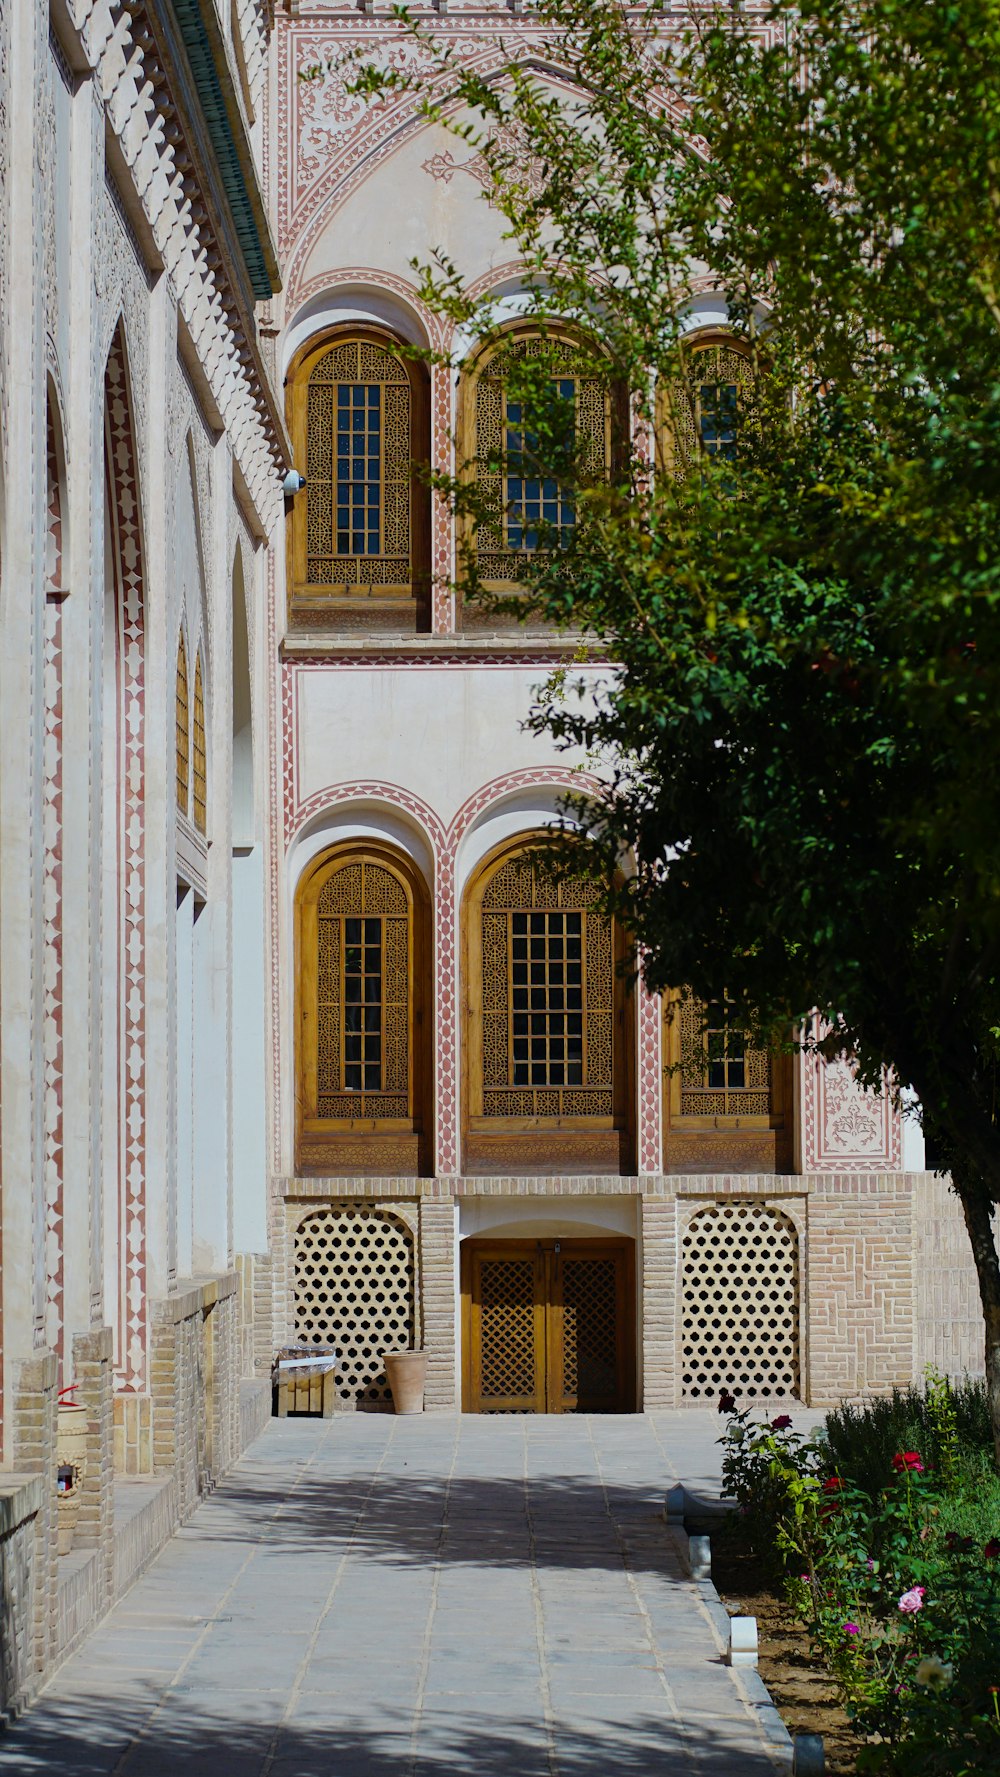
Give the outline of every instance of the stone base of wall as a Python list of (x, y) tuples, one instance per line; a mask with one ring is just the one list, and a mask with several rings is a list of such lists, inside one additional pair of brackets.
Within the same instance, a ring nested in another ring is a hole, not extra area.
[(87, 1408), (87, 1455), (72, 1553), (57, 1557), (56, 1473), (57, 1469), (56, 1358), (43, 1352), (20, 1367), (14, 1413), (15, 1451), (24, 1474), (0, 1479), (0, 1717), (13, 1717), (23, 1709), (54, 1669), (136, 1580), (167, 1541), (264, 1426), (270, 1412), (270, 1382), (242, 1381), (242, 1345), (237, 1313), (237, 1273), (186, 1282), (172, 1296), (153, 1304), (149, 1394), (112, 1394), (112, 1333), (106, 1327), (75, 1338), (72, 1345), (76, 1403)]
[(910, 1383), (931, 1362), (945, 1374), (983, 1373), (983, 1338), (976, 1281), (959, 1205), (945, 1180), (925, 1173), (819, 1171), (802, 1175), (704, 1174), (626, 1177), (386, 1179), (277, 1179), (272, 1183), (271, 1268), (254, 1258), (255, 1304), (274, 1342), (265, 1354), (258, 1339), (256, 1362), (262, 1370), (276, 1346), (296, 1340), (295, 1275), (296, 1232), (305, 1219), (324, 1206), (364, 1201), (413, 1227), (417, 1334), (429, 1356), (426, 1403), (429, 1410), (454, 1410), (459, 1337), (455, 1302), (456, 1218), (465, 1199), (510, 1208), (513, 1222), (523, 1199), (545, 1197), (557, 1222), (564, 1204), (568, 1234), (575, 1197), (630, 1199), (636, 1208), (640, 1402), (648, 1410), (706, 1404), (705, 1395), (693, 1400), (684, 1385), (684, 1262), (692, 1221), (712, 1205), (757, 1204), (777, 1218), (796, 1244), (798, 1288), (798, 1396), (820, 1409)]

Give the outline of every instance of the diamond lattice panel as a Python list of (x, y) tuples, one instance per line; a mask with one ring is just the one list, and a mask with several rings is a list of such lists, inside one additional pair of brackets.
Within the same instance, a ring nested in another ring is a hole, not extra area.
[(799, 1397), (799, 1282), (798, 1237), (793, 1223), (781, 1212), (754, 1202), (718, 1203), (695, 1214), (688, 1226), (683, 1247), (683, 1397), (692, 1400), (713, 1400), (724, 1388), (742, 1397)]
[(412, 1236), (406, 1227), (371, 1204), (352, 1204), (326, 1209), (308, 1217), (297, 1229), (295, 1247), (296, 1335), (300, 1341), (334, 1345), (340, 1354), (337, 1379), (339, 1399), (359, 1408), (378, 1408), (392, 1404), (384, 1369), (383, 1352), (414, 1346), (414, 1257)]
[(578, 1396), (581, 1401), (614, 1399), (617, 1383), (616, 1265), (613, 1259), (583, 1259), (563, 1260), (563, 1385), (565, 1394)]
[(481, 1338), (481, 1396), (485, 1411), (503, 1409), (490, 1409), (487, 1404), (490, 1398), (533, 1395), (536, 1387), (534, 1311), (534, 1265), (530, 1259), (496, 1259), (483, 1261), (480, 1274)]

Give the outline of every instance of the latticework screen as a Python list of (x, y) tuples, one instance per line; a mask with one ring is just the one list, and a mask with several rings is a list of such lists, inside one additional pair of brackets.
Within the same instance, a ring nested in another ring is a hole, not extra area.
[(406, 368), (390, 350), (368, 339), (336, 343), (317, 360), (309, 375), (307, 393), (306, 582), (350, 596), (409, 591), (412, 580), (411, 533), (411, 387)]
[(750, 366), (745, 355), (731, 346), (716, 343), (693, 350), (687, 379), (671, 386), (669, 402), (673, 461), (677, 469), (685, 469), (698, 457), (732, 461), (736, 455), (741, 411), (751, 378)]
[(358, 1407), (379, 1408), (391, 1404), (391, 1393), (385, 1375), (383, 1353), (413, 1347), (415, 1330), (413, 1238), (403, 1223), (368, 1202), (329, 1207), (307, 1217), (297, 1230), (295, 1242), (295, 1336), (303, 1342), (335, 1346), (339, 1354), (337, 1392), (343, 1403)]
[(531, 1257), (484, 1259), (480, 1273), (481, 1355), (481, 1394), (484, 1412), (516, 1410), (491, 1406), (490, 1402), (514, 1396), (531, 1397), (536, 1391), (535, 1264)]
[(317, 1115), (321, 1120), (404, 1119), (411, 1115), (410, 1062), (410, 903), (406, 888), (392, 870), (360, 858), (335, 869), (324, 884), (317, 901)]
[(175, 688), (175, 730), (176, 794), (177, 808), (186, 816), (189, 812), (190, 790), (190, 724), (186, 651), (182, 635), (178, 647)]
[(715, 1002), (706, 1009), (701, 1002), (686, 1000), (677, 1015), (680, 1019), (680, 1115), (687, 1117), (768, 1117), (772, 1110), (772, 1062), (769, 1052), (751, 1047), (741, 1033), (730, 1027), (724, 1002)]
[(611, 1117), (614, 1109), (614, 967), (612, 922), (596, 909), (597, 885), (582, 879), (554, 881), (523, 855), (505, 860), (490, 881), (482, 897), (482, 1115), (497, 1118)]
[(564, 363), (555, 358), (552, 340), (529, 339), (516, 341), (491, 359), (475, 383), (476, 473), (479, 487), (497, 521), (480, 525), (476, 540), (477, 567), (484, 580), (516, 583), (528, 567), (539, 544), (550, 546), (566, 538), (575, 520), (569, 492), (556, 479), (538, 474), (529, 416), (520, 402), (509, 398), (505, 384), (506, 369), (516, 356), (552, 358), (552, 395), (572, 427), (574, 445), (582, 469), (593, 474), (607, 471), (610, 461), (609, 389), (604, 381), (575, 373), (572, 352), (567, 346)]
[(565, 1394), (579, 1397), (584, 1403), (614, 1399), (617, 1387), (617, 1266), (613, 1258), (567, 1258), (562, 1263), (563, 1385)]
[(195, 827), (204, 835), (207, 831), (207, 761), (204, 703), (201, 657), (200, 651), (196, 658), (194, 697), (192, 755), (193, 777), (193, 812)]
[(682, 1394), (687, 1400), (714, 1400), (724, 1388), (739, 1398), (798, 1398), (800, 1385), (799, 1274), (798, 1235), (793, 1223), (783, 1213), (758, 1202), (739, 1201), (714, 1204), (693, 1215), (684, 1236), (682, 1275), (683, 1327)]

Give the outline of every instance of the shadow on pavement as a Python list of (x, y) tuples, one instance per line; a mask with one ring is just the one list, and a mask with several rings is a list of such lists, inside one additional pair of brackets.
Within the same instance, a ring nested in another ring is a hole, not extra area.
[(277, 1717), (284, 1700), (275, 1699), (275, 1717), (269, 1720), (266, 1693), (220, 1695), (217, 1706), (193, 1705), (179, 1689), (157, 1710), (155, 1694), (81, 1716), (79, 1707), (48, 1696), (27, 1719), (0, 1735), (0, 1772), (25, 1777), (44, 1772), (72, 1777), (240, 1777), (498, 1777), (662, 1777), (773, 1777), (773, 1766), (762, 1752), (751, 1754), (718, 1736), (710, 1719), (687, 1721), (683, 1737), (667, 1715), (621, 1714), (615, 1723), (566, 1720), (556, 1722), (556, 1760), (551, 1762), (542, 1722), (482, 1715), (472, 1697), (467, 1711), (457, 1698), (452, 1712), (425, 1716), (419, 1740), (411, 1745), (409, 1720), (386, 1709), (377, 1726), (352, 1724), (345, 1700), (311, 1694), (303, 1700), (310, 1719), (279, 1727)]
[(645, 1487), (603, 1489), (594, 1478), (567, 1476), (531, 1480), (527, 1490), (522, 1480), (455, 1478), (448, 1489), (440, 1476), (379, 1476), (372, 1487), (370, 1473), (311, 1478), (291, 1491), (287, 1485), (268, 1486), (232, 1474), (223, 1492), (204, 1504), (181, 1536), (208, 1544), (234, 1542), (310, 1559), (351, 1539), (352, 1555), (395, 1566), (423, 1565), (436, 1557), (446, 1565), (518, 1567), (530, 1564), (549, 1569), (621, 1568), (618, 1532), (629, 1537), (630, 1565), (661, 1570), (672, 1563), (673, 1551), (663, 1523), (663, 1492)]

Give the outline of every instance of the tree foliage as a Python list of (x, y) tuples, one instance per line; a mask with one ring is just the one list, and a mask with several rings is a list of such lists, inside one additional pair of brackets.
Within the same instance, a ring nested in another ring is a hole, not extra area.
[[(538, 549), (523, 607), (583, 632), (615, 666), (596, 701), (560, 677), (538, 703), (534, 724), (605, 762), (605, 794), (576, 810), (600, 872), (626, 852), (638, 861), (616, 901), (644, 950), (650, 985), (729, 999), (748, 1030), (773, 1037), (819, 1012), (811, 1041), (851, 1052), (868, 1081), (886, 1067), (918, 1090), (933, 1151), (952, 1173), (972, 1238), (986, 1318), (988, 1373), (1000, 1452), (1000, 1272), (989, 1216), (1000, 1195), (1000, 686), (1000, 109), (998, 0), (777, 0), (765, 5), (624, 7), (609, 0), (539, 0), (546, 40), (487, 83), (432, 34), (418, 102), (478, 148), (526, 278), (530, 313), (578, 330), (582, 349), (631, 399), (634, 433), (605, 478), (566, 452), (566, 425), (543, 399), (544, 362), (536, 360), (526, 387), (539, 469), (572, 484), (576, 522), (565, 546)], [(735, 460), (674, 451), (698, 376), (690, 314), (706, 287), (723, 292), (748, 359)], [(466, 298), (462, 267), (439, 259), (422, 271), (424, 297), (467, 327), (496, 324), (496, 308)], [(474, 527), (487, 521), (474, 480), (460, 472), (448, 491)], [(370, 69), (362, 79), (376, 93), (395, 79)], [(466, 597), (475, 592), (475, 553), (467, 554)]]

